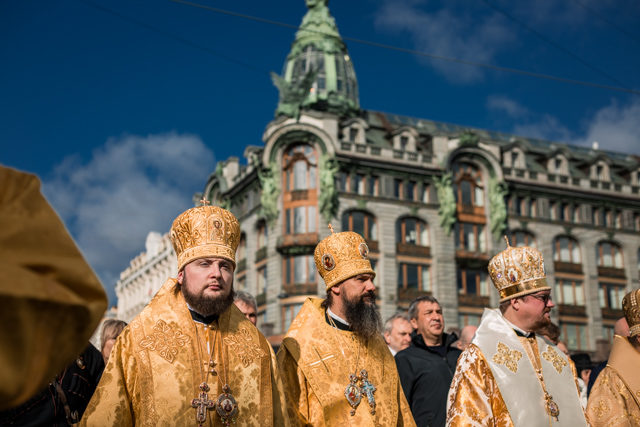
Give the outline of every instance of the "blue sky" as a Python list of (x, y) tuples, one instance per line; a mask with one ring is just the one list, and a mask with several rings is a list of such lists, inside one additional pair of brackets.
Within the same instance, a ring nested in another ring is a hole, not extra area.
[[(40, 175), (45, 191), (114, 300), (113, 285), (130, 259), (142, 250), (148, 231), (167, 232), (174, 217), (191, 205), (191, 194), (201, 190), (216, 161), (243, 154), (245, 145), (260, 145), (263, 129), (273, 117), (278, 95), (267, 73), (281, 71), (295, 31), (286, 27), (263, 23), (166, 0), (7, 0), (0, 2), (0, 163)], [(363, 108), (583, 145), (598, 141), (600, 148), (640, 154), (640, 4), (635, 0), (542, 0), (534, 2), (498, 0), (334, 0), (328, 4), (342, 36), (442, 56), (637, 91), (633, 93), (559, 82), (465, 65), (347, 41), (359, 82), (360, 102)], [(303, 0), (262, 1), (197, 0), (199, 4), (298, 26), (306, 10)]]

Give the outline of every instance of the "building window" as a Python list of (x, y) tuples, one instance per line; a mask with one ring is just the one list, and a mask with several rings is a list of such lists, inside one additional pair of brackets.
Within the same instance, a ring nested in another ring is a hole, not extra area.
[(374, 216), (366, 212), (360, 211), (346, 211), (342, 217), (342, 231), (353, 231), (363, 236), (366, 241), (377, 241), (377, 230), (375, 218)]
[[(283, 260), (284, 264), (284, 272), (285, 284), (289, 286), (303, 286), (305, 287), (304, 291), (310, 291), (315, 294), (316, 273), (316, 269), (313, 256), (309, 255), (304, 255), (302, 256), (293, 256), (287, 257)], [(291, 291), (286, 293), (292, 293)]]
[(600, 307), (608, 309), (621, 310), (622, 308), (622, 300), (624, 296), (624, 290), (625, 286), (623, 284), (607, 283), (602, 283), (602, 281), (599, 285), (599, 297)]
[(289, 327), (297, 315), (303, 304), (289, 304), (291, 305), (286, 305), (282, 307), (282, 331), (287, 331)]
[(366, 190), (368, 195), (377, 196), (379, 195), (379, 178), (376, 176), (369, 176), (367, 177), (367, 181)]
[(236, 258), (239, 262), (246, 259), (246, 237), (244, 233), (242, 233), (240, 239), (238, 247), (236, 253)]
[(535, 237), (530, 233), (526, 231), (519, 230), (509, 233), (509, 237), (510, 245), (515, 247), (526, 246), (532, 247), (536, 247)]
[(404, 199), (407, 200), (416, 200), (417, 198), (417, 183), (414, 181), (407, 181), (405, 185), (404, 186)]
[(399, 243), (421, 246), (430, 246), (429, 230), (427, 224), (420, 219), (407, 217), (409, 218), (402, 218), (396, 222), (396, 242)]
[(623, 263), (622, 254), (619, 246), (611, 242), (602, 242), (598, 244), (597, 249), (596, 255), (597, 259), (597, 265), (600, 267), (623, 268)]
[(400, 263), (398, 266), (398, 287), (404, 289), (414, 289), (422, 291), (431, 291), (430, 271), (429, 266), (424, 264), (404, 263)]
[(454, 226), (454, 240), (456, 249), (463, 250), (470, 252), (486, 252), (487, 248), (486, 238), (484, 226), (483, 224), (457, 222)]
[(400, 150), (406, 151), (409, 142), (409, 138), (406, 136), (400, 136)]
[(553, 247), (554, 257), (554, 261), (561, 262), (579, 264), (581, 263), (580, 251), (579, 248), (578, 243), (576, 240), (566, 236), (560, 236), (555, 239)]
[(265, 264), (264, 266), (258, 269), (257, 272), (257, 294), (266, 294), (267, 278), (267, 268)]
[(458, 323), (460, 327), (465, 327), (463, 326), (471, 325), (478, 326), (482, 317), (478, 314), (460, 313), (458, 315)]
[(349, 140), (352, 142), (356, 142), (356, 141), (358, 134), (358, 129), (354, 127), (350, 127), (352, 128), (349, 128)]
[(317, 156), (315, 150), (308, 144), (296, 144), (286, 150), (283, 160), (283, 179), (285, 183), (285, 189), (283, 193), (284, 223), (285, 234), (293, 234), (317, 232)]
[(613, 342), (614, 332), (614, 327), (612, 326), (607, 325), (603, 325), (602, 331), (602, 335), (604, 339), (611, 343)]
[(258, 223), (257, 232), (257, 248), (259, 249), (267, 246), (268, 230), (265, 221), (261, 221)]
[(482, 175), (480, 169), (471, 164), (465, 163), (461, 163), (454, 166), (453, 171), (455, 176), (456, 188), (455, 194), (458, 205), (465, 209), (476, 207), (484, 207), (484, 188), (482, 184)]
[(297, 234), (313, 232), (317, 231), (317, 217), (316, 213), (317, 209), (316, 206), (300, 206), (294, 208), (285, 210), (285, 230), (286, 234)]
[(358, 174), (354, 174), (351, 176), (351, 180), (350, 191), (357, 194), (364, 195), (365, 193), (365, 187), (366, 183), (365, 178), (363, 175)]
[(490, 296), (491, 286), (489, 283), (487, 271), (481, 269), (459, 268), (457, 271), (457, 286), (459, 294), (481, 296)]
[(431, 202), (430, 195), (430, 185), (427, 183), (423, 183), (421, 189), (421, 195), (420, 200), (424, 203), (429, 203)]
[(403, 193), (403, 181), (400, 179), (394, 179), (394, 197), (398, 199), (400, 199)]
[(337, 187), (339, 191), (347, 191), (347, 174), (344, 172), (339, 172), (336, 177), (337, 183)]
[(562, 322), (560, 324), (561, 331), (561, 335), (566, 341), (567, 347), (571, 350), (588, 350), (588, 334), (587, 325), (583, 324)]
[(568, 305), (585, 306), (585, 301), (584, 288), (581, 280), (569, 279), (556, 279), (556, 295), (559, 304)]

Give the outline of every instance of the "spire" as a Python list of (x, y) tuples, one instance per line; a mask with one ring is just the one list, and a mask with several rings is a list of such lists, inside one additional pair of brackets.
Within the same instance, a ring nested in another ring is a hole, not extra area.
[(345, 44), (340, 36), (334, 19), (331, 15), (327, 6), (328, 0), (305, 0), (308, 10), (298, 30), (285, 64), (282, 77), (272, 73), (272, 78), (281, 93), (275, 116), (283, 115), (298, 118), (301, 109), (311, 109), (331, 112), (345, 116), (353, 115), (359, 110), (358, 89), (354, 69)]

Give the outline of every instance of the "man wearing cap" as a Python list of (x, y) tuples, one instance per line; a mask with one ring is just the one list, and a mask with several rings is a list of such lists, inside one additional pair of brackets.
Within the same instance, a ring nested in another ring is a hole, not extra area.
[(629, 337), (614, 335), (614, 342), (607, 365), (600, 374), (594, 385), (588, 401), (587, 412), (592, 426), (640, 426), (640, 374), (638, 370), (640, 366), (640, 288), (627, 294), (623, 299), (623, 309), (629, 328)]
[(415, 426), (399, 380), (394, 360), (381, 334), (381, 320), (375, 304), (374, 272), (368, 259), (368, 248), (362, 236), (352, 232), (333, 233), (320, 242), (314, 250), (315, 264), (326, 285), (327, 299), (307, 298), (284, 338), (278, 357), (285, 390), (289, 417), (300, 425), (329, 426), (360, 425), (365, 426)]
[(489, 261), (489, 273), (495, 286), (500, 294), (500, 309), (485, 309), (478, 329), (472, 342), (460, 356), (449, 393), (447, 405), (447, 426), (483, 425), (518, 426), (586, 426), (586, 419), (580, 403), (574, 365), (553, 343), (533, 333), (549, 322), (549, 311), (554, 307), (546, 281), (542, 254), (533, 247), (508, 247)]
[(239, 222), (228, 210), (205, 205), (187, 210), (174, 220), (170, 235), (178, 260), (178, 279), (169, 278), (152, 300), (118, 337), (99, 385), (82, 419), (86, 425), (170, 425), (227, 426), (233, 423), (244, 426), (279, 426), (289, 424), (283, 413), (281, 382), (276, 373), (275, 357), (268, 342), (233, 303), (233, 274), (235, 267), (235, 255), (240, 236)]

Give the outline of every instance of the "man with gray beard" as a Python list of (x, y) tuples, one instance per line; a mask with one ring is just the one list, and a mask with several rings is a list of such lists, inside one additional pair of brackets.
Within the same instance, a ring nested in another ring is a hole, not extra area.
[(288, 417), (299, 425), (327, 426), (364, 425), (415, 426), (414, 422), (399, 381), (395, 363), (381, 334), (381, 318), (375, 303), (376, 298), (374, 281), (375, 275), (368, 258), (368, 248), (362, 236), (352, 232), (334, 233), (330, 225), (332, 234), (317, 245), (314, 252), (315, 265), (326, 285), (326, 299), (312, 298), (307, 299), (287, 333), (278, 354), (278, 360), (284, 385)]
[(281, 404), (282, 386), (277, 373), (274, 353), (265, 338), (234, 304), (233, 277), (236, 251), (240, 238), (240, 225), (232, 213), (218, 207), (208, 206), (204, 205), (187, 210), (175, 219), (171, 229), (171, 238), (178, 260), (177, 277), (168, 279), (152, 300), (119, 336), (115, 344), (101, 380), (82, 420), (85, 425), (113, 426), (130, 425), (178, 425), (219, 426), (234, 423), (244, 426), (276, 426), (289, 425)]

